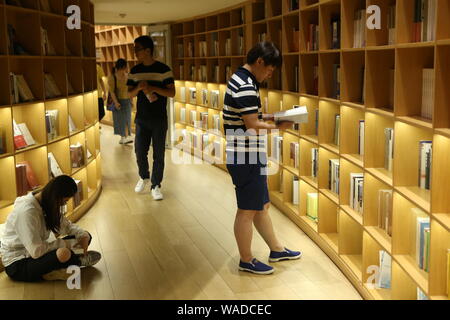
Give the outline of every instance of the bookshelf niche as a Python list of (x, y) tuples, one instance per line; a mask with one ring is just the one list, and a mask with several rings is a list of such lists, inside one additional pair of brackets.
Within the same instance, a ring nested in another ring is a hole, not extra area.
[[(279, 166), (278, 172), (268, 177), (271, 201), (317, 243), (338, 266), (366, 299), (445, 300), (449, 298), (450, 201), (446, 193), (450, 185), (450, 122), (448, 84), (450, 49), (450, 7), (447, 0), (428, 1), (427, 13), (422, 20), (418, 0), (329, 0), (254, 0), (204, 16), (175, 22), (172, 26), (174, 59), (173, 68), (176, 79), (177, 94), (174, 100), (175, 120), (174, 127), (182, 133), (175, 141), (177, 146), (206, 161), (221, 159), (223, 164), (213, 164), (225, 170), (225, 144), (222, 121), (223, 100), (227, 81), (236, 68), (244, 64), (246, 52), (257, 42), (265, 39), (274, 41), (283, 53), (284, 65), (260, 90), (261, 101), (265, 114), (290, 109), (295, 105), (307, 106), (310, 122), (268, 138), (269, 167)], [(382, 13), (382, 30), (365, 29), (366, 8), (371, 5), (379, 5)], [(236, 50), (236, 44), (243, 44), (244, 50)], [(374, 270), (379, 270), (381, 276), (377, 278)], [(242, 34), (244, 39), (235, 39)]]
[[(15, 198), (30, 191), (42, 189), (54, 176), (65, 174), (73, 177), (77, 182), (79, 189), (76, 197), (68, 203), (66, 215), (72, 221), (78, 220), (92, 205), (99, 196), (101, 189), (101, 162), (95, 70), (94, 25), (94, 5), (88, 0), (58, 1), (51, 0), (31, 1), (10, 1), (0, 0), (0, 40), (0, 171), (2, 178), (0, 184), (0, 224), (5, 223), (8, 215), (12, 210)], [(80, 5), (83, 13), (81, 30), (68, 30), (65, 26), (66, 21), (65, 8), (70, 4)]]

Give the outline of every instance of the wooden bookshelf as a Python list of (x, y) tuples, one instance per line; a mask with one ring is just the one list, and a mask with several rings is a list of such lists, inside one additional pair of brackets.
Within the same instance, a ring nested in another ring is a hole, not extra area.
[[(205, 38), (215, 33), (223, 40), (234, 27), (231, 21), (232, 12), (240, 8), (244, 9), (245, 49), (250, 49), (265, 32), (267, 40), (275, 40), (283, 55), (284, 63), (280, 80), (275, 77), (262, 86), (260, 93), (263, 109), (268, 103), (266, 112), (271, 113), (292, 108), (293, 104), (307, 105), (310, 117), (309, 123), (300, 126), (299, 131), (291, 130), (283, 131), (283, 159), (282, 163), (270, 162), (270, 169), (280, 169), (268, 178), (272, 202), (314, 240), (340, 268), (365, 299), (416, 299), (418, 287), (431, 299), (444, 299), (446, 295), (447, 272), (446, 251), (450, 246), (450, 204), (447, 190), (450, 186), (450, 121), (448, 84), (450, 71), (447, 62), (450, 57), (450, 6), (446, 0), (437, 0), (436, 29), (436, 41), (413, 42), (413, 1), (397, 0), (334, 0), (330, 1), (300, 0), (299, 10), (289, 10), (290, 1), (255, 0), (218, 12), (177, 22), (172, 25), (175, 52), (179, 42), (183, 51), (189, 39), (197, 37), (197, 20), (206, 21)], [(176, 109), (186, 108), (186, 119), (190, 110), (201, 111), (201, 93), (198, 88), (215, 88), (220, 91), (221, 104), (226, 90), (225, 66), (233, 65), (230, 57), (217, 56), (209, 57), (187, 57), (184, 53), (174, 59), (177, 93), (185, 87), (186, 97), (184, 101), (178, 94), (175, 99)], [(430, 272), (426, 272), (418, 268), (415, 259), (415, 231), (410, 212), (412, 208), (419, 208), (431, 221)], [(366, 42), (362, 48), (354, 48), (355, 14), (369, 5), (379, 5), (382, 11), (382, 30), (365, 30)], [(378, 265), (379, 250), (385, 250), (392, 258), (391, 289), (377, 289), (367, 283), (371, 275), (366, 268)], [(420, 189), (418, 185), (419, 143), (423, 140), (433, 141), (431, 190)], [(433, 94), (435, 101), (431, 119), (421, 117), (422, 85), (422, 72), (423, 68), (434, 68), (435, 87)], [(378, 227), (379, 211), (378, 190), (393, 190), (393, 236)], [(350, 173), (364, 173), (364, 198), (363, 215), (355, 211), (349, 206)], [(208, 77), (208, 82), (198, 85), (195, 78), (189, 75), (190, 65), (195, 67), (205, 58), (215, 62), (207, 65), (208, 73), (212, 75), (214, 66), (219, 65), (219, 81)], [(318, 224), (306, 217), (304, 193), (313, 191), (319, 194)], [(337, 159), (340, 163), (340, 195), (329, 190), (329, 159)], [(394, 129), (394, 154), (392, 171), (385, 168), (385, 129)], [(396, 13), (395, 42), (390, 44), (387, 26), (388, 11), (391, 6)], [(292, 141), (300, 144), (300, 162), (298, 168), (293, 167), (289, 157), (289, 145)], [(319, 50), (309, 50), (310, 25), (318, 25), (319, 35)], [(332, 48), (332, 20), (340, 19), (341, 29), (338, 48)], [(314, 147), (319, 149), (318, 175), (315, 179), (311, 173), (311, 151)], [(298, 206), (292, 203), (292, 180), (296, 175), (300, 181)], [(359, 120), (364, 120), (364, 154), (358, 153)], [(336, 95), (333, 72), (336, 66), (340, 66), (340, 89)], [(176, 118), (175, 128), (193, 131), (193, 126)], [(192, 86), (197, 88), (197, 105), (189, 103), (189, 90)], [(335, 144), (335, 115), (340, 115), (339, 144)], [(298, 87), (295, 86), (295, 66), (299, 66)], [(184, 76), (180, 78), (179, 65), (184, 67)], [(294, 31), (298, 29), (298, 39), (293, 39)], [(283, 36), (277, 37), (279, 25)], [(220, 168), (227, 170), (223, 164), (216, 164)], [(271, 139), (269, 135), (268, 146), (270, 153)], [(223, 143), (224, 137), (214, 137)]]
[[(17, 197), (16, 184), (16, 163), (28, 160), (34, 172), (41, 188), (50, 181), (48, 158), (48, 153), (53, 153), (63, 173), (78, 179), (79, 175), (89, 175), (97, 184), (84, 182), (85, 193), (84, 202), (76, 208), (70, 207), (67, 215), (70, 220), (76, 221), (88, 210), (99, 196), (101, 189), (101, 160), (99, 151), (98, 130), (97, 86), (95, 74), (94, 26), (94, 7), (89, 0), (69, 1), (49, 0), (50, 13), (41, 8), (38, 1), (22, 1), (23, 7), (12, 6), (1, 0), (0, 5), (0, 85), (0, 131), (4, 140), (4, 153), (0, 154), (1, 181), (0, 186), (0, 223), (4, 223), (8, 215), (12, 210), (14, 201)], [(78, 175), (73, 175), (70, 157), (70, 145), (78, 134), (85, 136), (84, 145), (95, 145), (90, 167), (87, 164), (78, 169)], [(14, 103), (10, 93), (12, 89), (9, 77), (10, 72), (24, 75), (34, 97), (33, 101)], [(25, 123), (36, 143), (24, 149), (16, 149), (14, 144), (13, 119), (18, 123)], [(82, 30), (69, 31), (65, 26), (66, 21), (65, 8), (74, 3), (82, 7)], [(9, 46), (7, 33), (8, 23), (15, 27), (17, 41), (26, 49), (27, 55), (14, 55)], [(58, 109), (57, 128), (57, 136), (50, 139), (47, 134), (45, 111)], [(57, 97), (47, 98), (45, 92), (44, 72), (52, 75), (61, 94)], [(54, 55), (45, 55), (41, 45), (42, 38), (40, 30), (41, 27), (47, 30), (48, 39), (54, 48)], [(76, 132), (69, 131), (69, 116), (74, 120)], [(68, 89), (73, 86), (73, 93)], [(87, 194), (88, 186), (91, 192)], [(26, 24), (21, 23), (26, 20)]]

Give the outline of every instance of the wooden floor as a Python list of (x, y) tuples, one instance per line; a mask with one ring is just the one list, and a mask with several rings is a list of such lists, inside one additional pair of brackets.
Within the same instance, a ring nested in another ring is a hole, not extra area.
[[(237, 271), (239, 257), (233, 233), (234, 214), (236, 209), (233, 186), (229, 177), (224, 171), (209, 165), (173, 165), (170, 160), (171, 151), (167, 152), (166, 168), (163, 189), (165, 200), (160, 202), (153, 201), (149, 193), (138, 195), (133, 192), (138, 176), (132, 146), (122, 146), (117, 143), (119, 138), (113, 136), (110, 127), (103, 126), (101, 138), (103, 163), (103, 192), (95, 206), (79, 221), (79, 225), (88, 230), (94, 237), (91, 248), (102, 252), (103, 258), (94, 268), (82, 269), (82, 290), (68, 290), (65, 282), (17, 283), (9, 280), (4, 272), (0, 274), (0, 299), (213, 299), (217, 300), (236, 299), (361, 299), (360, 295), (327, 256), (295, 225), (275, 208), (270, 210), (277, 233), (283, 244), (289, 248), (303, 250), (303, 259), (296, 261), (274, 263), (275, 273), (269, 276), (257, 276)], [(255, 230), (253, 244), (255, 257), (267, 262), (269, 250)]]

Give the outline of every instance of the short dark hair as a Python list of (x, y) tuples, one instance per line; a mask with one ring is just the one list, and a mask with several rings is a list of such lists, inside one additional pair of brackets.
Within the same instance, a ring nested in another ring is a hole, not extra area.
[(153, 54), (154, 50), (154, 43), (151, 37), (146, 35), (142, 36), (141, 36), (135, 39), (135, 44), (139, 44), (145, 49), (149, 49), (151, 50), (151, 54)]
[(255, 63), (259, 59), (257, 58), (262, 58), (266, 66), (281, 67), (283, 60), (280, 51), (273, 42), (260, 42), (253, 47), (247, 54), (247, 64), (251, 65)]
[(112, 70), (114, 74), (117, 70), (119, 70), (123, 69), (127, 67), (127, 61), (125, 59), (121, 58), (116, 61), (115, 65)]

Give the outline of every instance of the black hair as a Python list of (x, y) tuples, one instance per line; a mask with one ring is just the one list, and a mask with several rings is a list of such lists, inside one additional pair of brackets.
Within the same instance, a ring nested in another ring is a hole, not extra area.
[(116, 61), (115, 65), (112, 70), (113, 74), (118, 70), (122, 69), (127, 67), (127, 61), (124, 59), (121, 58)]
[(150, 49), (151, 53), (151, 55), (153, 55), (154, 49), (154, 43), (151, 37), (147, 35), (143, 35), (145, 36), (141, 36), (135, 39), (135, 44), (139, 44), (141, 45), (143, 49)]
[(47, 229), (52, 231), (57, 234), (59, 231), (62, 215), (62, 207), (65, 205), (64, 198), (72, 198), (76, 193), (78, 188), (74, 180), (70, 177), (65, 175), (61, 175), (50, 181), (44, 188), (42, 192), (41, 204)]
[(257, 62), (258, 58), (262, 58), (266, 66), (281, 67), (283, 61), (282, 56), (279, 50), (274, 43), (270, 42), (260, 42), (253, 47), (247, 54), (247, 64), (252, 65)]

